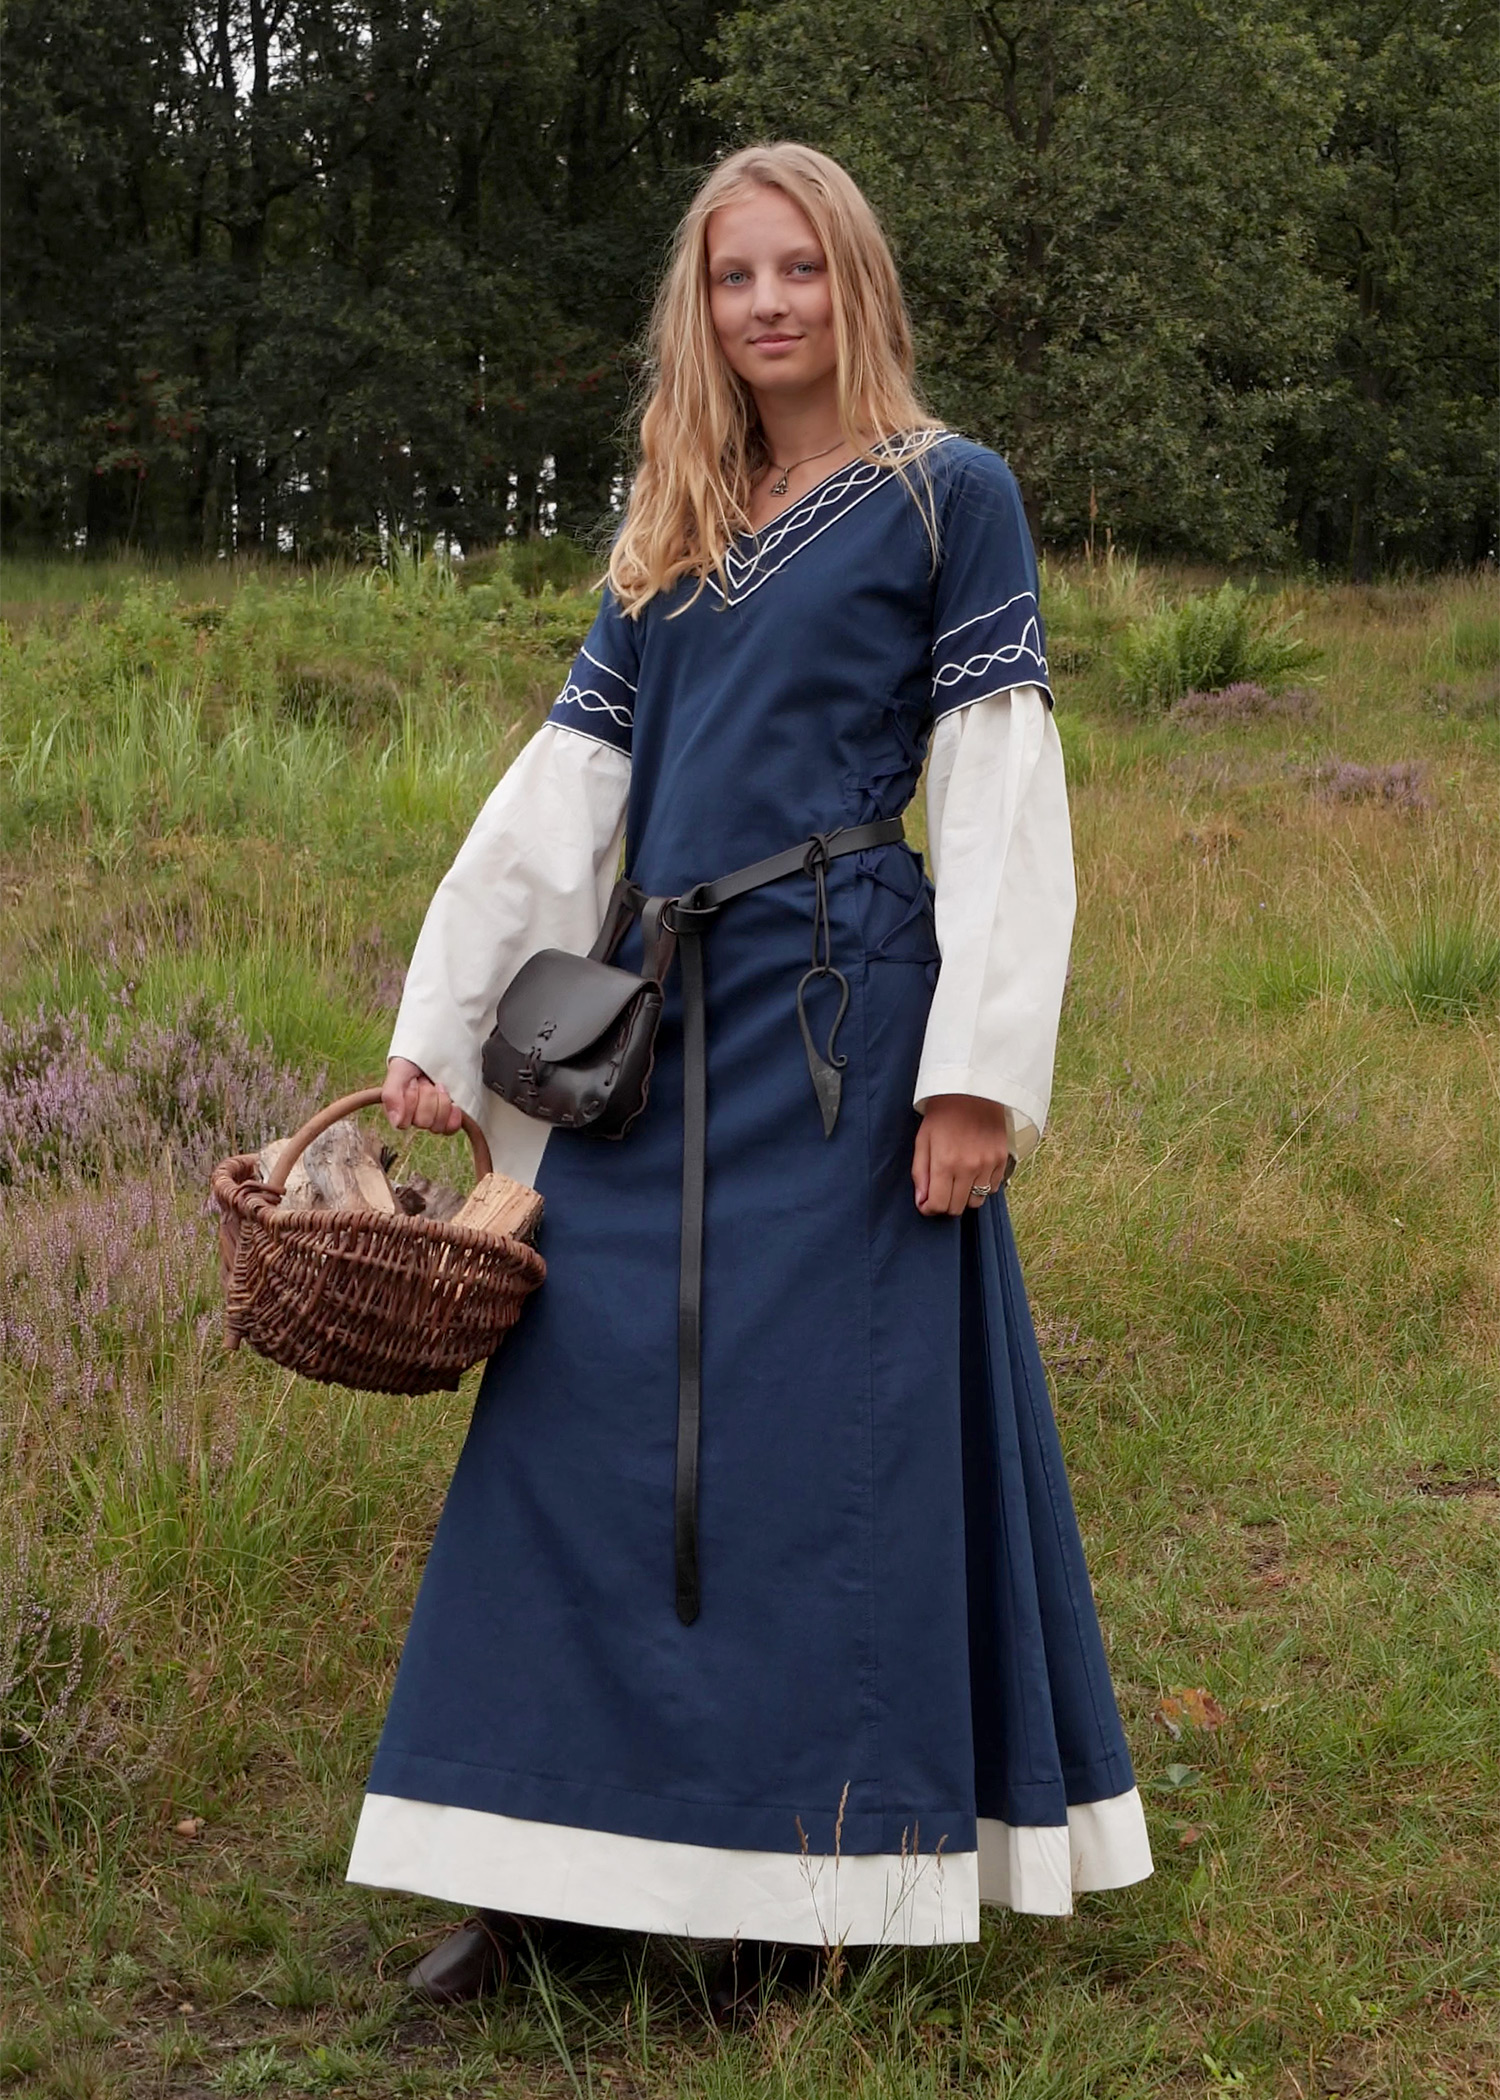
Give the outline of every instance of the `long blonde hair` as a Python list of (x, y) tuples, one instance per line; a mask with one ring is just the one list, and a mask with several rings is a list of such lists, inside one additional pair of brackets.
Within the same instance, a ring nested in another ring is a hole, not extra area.
[[(770, 458), (751, 392), (722, 354), (711, 319), (706, 262), (708, 221), (713, 211), (759, 186), (780, 189), (801, 209), (813, 228), (827, 261), (837, 362), (838, 413), (842, 438), (860, 454), (900, 473), (921, 450), (920, 434), (944, 428), (925, 408), (916, 390), (911, 329), (891, 252), (873, 210), (849, 174), (836, 161), (800, 143), (782, 142), (744, 147), (722, 161), (702, 184), (680, 224), (655, 304), (648, 338), (653, 384), (640, 421), (639, 461), (609, 566), (609, 582), (622, 609), (631, 614), (686, 575), (722, 578), (726, 552), (735, 534), (748, 530), (752, 481)], [(911, 433), (919, 443), (881, 452), (882, 441)]]

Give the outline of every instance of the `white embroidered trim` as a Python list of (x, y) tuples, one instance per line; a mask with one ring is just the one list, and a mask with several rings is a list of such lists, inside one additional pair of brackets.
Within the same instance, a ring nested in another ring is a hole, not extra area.
[(982, 1818), (976, 1851), (953, 1854), (814, 1856), (716, 1848), (632, 1837), (372, 1794), (365, 1797), (348, 1873), (352, 1882), (403, 1890), (456, 1903), (636, 1931), (709, 1939), (744, 1937), (800, 1944), (930, 1944), (978, 1938), (980, 1903), (993, 1902), (1040, 1915), (1069, 1913), (1074, 1892), (1129, 1885), (1150, 1875), (1152, 1864), (1139, 1793), (1069, 1809), (1067, 1826), (1018, 1828)]
[[(748, 555), (740, 553), (733, 543), (726, 551), (724, 567), (727, 591), (713, 578), (709, 579), (723, 602), (732, 607), (743, 602), (801, 551), (847, 514), (890, 478), (886, 466), (860, 459), (832, 475), (765, 528)], [(919, 431), (888, 440), (882, 449), (893, 464), (951, 441), (957, 433)], [(791, 534), (801, 534), (776, 561), (769, 559)], [(802, 531), (830, 507), (841, 504), (814, 529)]]
[(633, 711), (626, 705), (612, 702), (595, 688), (582, 688), (570, 679), (556, 698), (554, 708), (573, 706), (585, 713), (607, 713), (620, 727), (629, 728), (633, 722)]
[(624, 677), (617, 669), (592, 655), (586, 646), (580, 646), (578, 654), (603, 671), (616, 679), (632, 693), (637, 692), (637, 686)]
[[(580, 647), (565, 684), (554, 702), (551, 719), (556, 719), (558, 709), (574, 708), (584, 715), (607, 715), (615, 726), (628, 732), (633, 728), (633, 709), (630, 703), (620, 698), (612, 699), (593, 684), (580, 684), (581, 668), (585, 662), (619, 683), (633, 697), (638, 689), (622, 673), (596, 657), (585, 647)], [(567, 726), (564, 721), (555, 726)]]
[(932, 682), (934, 693), (963, 679), (981, 677), (995, 665), (1013, 666), (1025, 657), (1038, 668), (1043, 682), (1048, 680), (1048, 666), (1041, 648), (1039, 619), (1034, 615), (1025, 623), (1020, 640), (1013, 644), (1004, 644), (993, 650), (976, 654), (959, 664), (945, 664), (935, 669)]
[(1025, 589), (993, 608), (975, 615), (934, 638), (933, 649), (937, 650), (942, 643), (982, 620), (996, 617), (1024, 599), (1037, 604), (1036, 593)]

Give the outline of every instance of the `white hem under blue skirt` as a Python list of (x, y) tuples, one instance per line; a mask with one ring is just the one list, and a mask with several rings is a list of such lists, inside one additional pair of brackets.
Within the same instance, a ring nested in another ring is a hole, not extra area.
[(1068, 1915), (1076, 1893), (1126, 1886), (1149, 1876), (1152, 1863), (1140, 1793), (1134, 1788), (1113, 1798), (1070, 1807), (1067, 1825), (1018, 1827), (981, 1817), (976, 1850), (962, 1853), (818, 1855), (728, 1849), (649, 1839), (371, 1793), (364, 1803), (348, 1872), (350, 1882), (405, 1891), (464, 1905), (624, 1930), (712, 1940), (738, 1938), (817, 1946), (922, 1945), (977, 1940), (981, 1903), (1039, 1915)]

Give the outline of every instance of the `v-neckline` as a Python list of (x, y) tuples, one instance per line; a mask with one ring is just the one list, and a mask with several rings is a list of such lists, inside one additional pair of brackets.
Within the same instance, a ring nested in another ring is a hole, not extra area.
[[(725, 549), (723, 574), (710, 579), (713, 587), (725, 605), (740, 605), (802, 550), (815, 542), (827, 529), (874, 492), (881, 479), (881, 467), (896, 465), (911, 453), (917, 433), (906, 432), (880, 442), (886, 449), (886, 460), (871, 460), (859, 455), (830, 472), (758, 530), (735, 533)], [(949, 441), (953, 434), (941, 428), (929, 436), (933, 446)]]
[(772, 515), (760, 528), (747, 529), (737, 537), (757, 542), (777, 524), (797, 510), (801, 505), (810, 500), (840, 475), (856, 465), (869, 464), (863, 455), (856, 453), (853, 457), (828, 472), (799, 496)]
[[(733, 544), (745, 544), (759, 554), (759, 544), (772, 529), (791, 517), (839, 479), (858, 468), (891, 463), (890, 459), (873, 459), (857, 452), (851, 459), (832, 469), (795, 500), (777, 512), (760, 527), (746, 530), (736, 535)], [(893, 453), (896, 463), (905, 457), (914, 439), (926, 434), (931, 442), (940, 443), (955, 434), (942, 425), (934, 432), (925, 426), (921, 430), (896, 432), (878, 441), (872, 451)]]

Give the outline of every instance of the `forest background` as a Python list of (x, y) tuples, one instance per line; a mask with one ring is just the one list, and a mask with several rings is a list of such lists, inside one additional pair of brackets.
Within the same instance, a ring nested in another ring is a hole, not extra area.
[(1123, 541), (1144, 552), (1223, 561), (1303, 559), (1365, 579), (1383, 568), (1469, 565), (1496, 546), (1496, 14), (1449, 0), (759, 0), (747, 8), (686, 0), (10, 0), (6, 29), (4, 157), (6, 310), (4, 534), (13, 551), (98, 553), (121, 544), (177, 558), (278, 550), (307, 560), (441, 538), (459, 550), (552, 526), (591, 539), (618, 499), (645, 306), (671, 225), (704, 166), (720, 149), (758, 135), (800, 135), (840, 155), (866, 187), (891, 229), (919, 325), (922, 369), (938, 412), (1011, 457), (1048, 544)]

